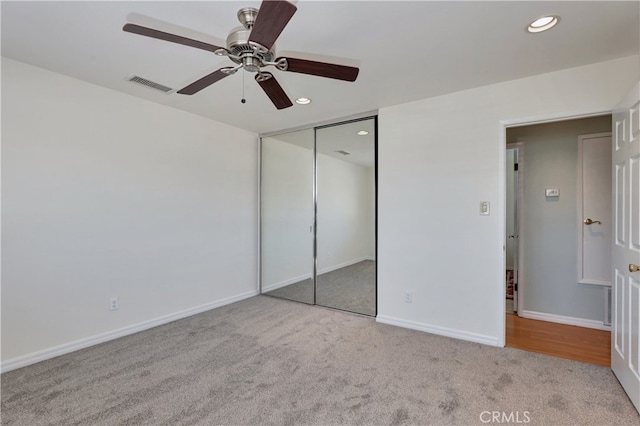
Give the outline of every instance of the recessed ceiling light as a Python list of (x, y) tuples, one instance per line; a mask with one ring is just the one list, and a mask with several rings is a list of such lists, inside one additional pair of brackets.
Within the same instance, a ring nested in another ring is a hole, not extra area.
[(357, 135), (363, 136), (368, 134), (369, 132), (365, 130), (361, 130), (357, 132)]
[(294, 101), (298, 104), (305, 105), (311, 103), (311, 99), (304, 97), (299, 97), (301, 98), (298, 98)]
[(559, 16), (552, 15), (549, 15), (538, 18), (527, 26), (527, 31), (531, 33), (536, 33), (540, 32), (545, 31), (555, 26), (559, 21)]

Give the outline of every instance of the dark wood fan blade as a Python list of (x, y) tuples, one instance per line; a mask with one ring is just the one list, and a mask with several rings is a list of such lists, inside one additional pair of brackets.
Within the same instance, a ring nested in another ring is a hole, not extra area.
[(128, 23), (123, 26), (123, 31), (141, 35), (171, 42), (188, 46), (213, 52), (221, 48), (221, 47), (200, 41), (191, 39), (174, 34), (168, 33), (135, 24)]
[(255, 79), (276, 107), (278, 110), (291, 107), (293, 104), (277, 81), (271, 73), (263, 72), (256, 75)]
[(207, 75), (185, 87), (179, 90), (177, 93), (187, 95), (192, 95), (211, 85), (216, 82), (229, 75), (230, 74), (223, 73), (221, 68), (219, 70)]
[(249, 40), (259, 44), (270, 50), (277, 39), (297, 9), (295, 5), (284, 0), (264, 0), (261, 5), (250, 35)]
[[(347, 81), (351, 82), (355, 81), (359, 73), (359, 68), (322, 62), (293, 58), (285, 58), (288, 65), (286, 71), (312, 75), (329, 78)], [(276, 61), (284, 58), (278, 58)]]

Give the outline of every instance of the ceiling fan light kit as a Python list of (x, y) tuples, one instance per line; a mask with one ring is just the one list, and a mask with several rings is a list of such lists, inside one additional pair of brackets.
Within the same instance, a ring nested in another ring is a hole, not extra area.
[(238, 10), (237, 16), (242, 26), (230, 32), (226, 40), (226, 48), (177, 35), (130, 23), (124, 25), (123, 31), (210, 51), (219, 56), (225, 56), (235, 63), (235, 66), (221, 68), (180, 89), (177, 93), (185, 95), (192, 95), (228, 76), (234, 74), (241, 69), (256, 74), (255, 79), (277, 109), (287, 108), (294, 105), (271, 72), (263, 71), (264, 67), (272, 66), (281, 71), (298, 73), (352, 82), (357, 79), (359, 68), (303, 59), (276, 56), (274, 44), (297, 9), (295, 5), (284, 0), (264, 0), (259, 9), (248, 7)]

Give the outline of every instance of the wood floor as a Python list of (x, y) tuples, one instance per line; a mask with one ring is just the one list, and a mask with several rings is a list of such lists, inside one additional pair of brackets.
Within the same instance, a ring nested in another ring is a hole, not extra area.
[(543, 321), (521, 318), (514, 314), (506, 314), (506, 346), (560, 357), (605, 366), (611, 366), (610, 351), (610, 332)]

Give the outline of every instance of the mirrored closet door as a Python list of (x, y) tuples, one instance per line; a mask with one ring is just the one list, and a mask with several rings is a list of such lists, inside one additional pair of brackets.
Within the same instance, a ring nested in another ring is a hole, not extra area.
[(372, 316), (376, 316), (376, 155), (375, 117), (262, 138), (261, 177), (262, 293), (273, 296)]
[(309, 129), (261, 139), (261, 279), (262, 293), (309, 304), (314, 304), (314, 196), (313, 192), (314, 180), (314, 129)]
[(317, 255), (316, 304), (368, 315), (376, 315), (375, 220), (375, 125), (374, 119), (316, 128), (317, 206)]

